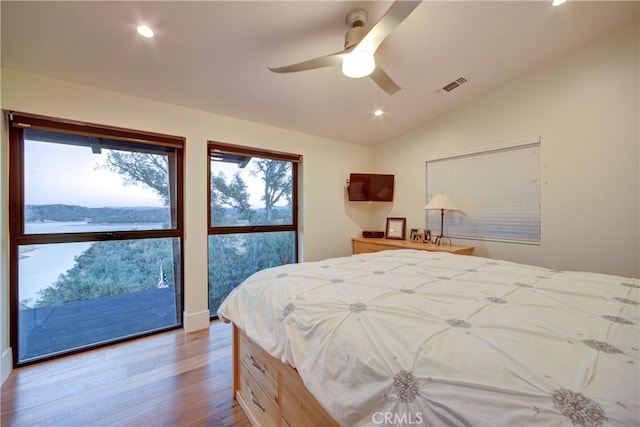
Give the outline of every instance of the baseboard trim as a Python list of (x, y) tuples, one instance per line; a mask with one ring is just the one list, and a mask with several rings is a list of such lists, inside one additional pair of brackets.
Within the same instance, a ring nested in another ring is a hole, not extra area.
[(4, 383), (4, 382), (8, 377), (11, 372), (13, 367), (12, 358), (12, 349), (8, 347), (2, 354), (0, 361), (0, 385)]
[(191, 313), (183, 312), (183, 325), (186, 333), (193, 332), (199, 330), (208, 328), (210, 323), (210, 319), (209, 310), (196, 313)]

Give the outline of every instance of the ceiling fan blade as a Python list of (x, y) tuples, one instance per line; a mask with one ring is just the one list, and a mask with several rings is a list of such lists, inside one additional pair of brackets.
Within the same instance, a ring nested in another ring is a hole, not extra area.
[(373, 72), (370, 76), (378, 86), (391, 96), (401, 89), (390, 77), (384, 70), (377, 66)]
[(279, 67), (267, 67), (270, 71), (278, 73), (284, 73), (304, 71), (319, 68), (336, 66), (341, 67), (343, 55), (349, 52), (351, 50), (346, 50), (340, 52), (312, 59), (295, 64)]
[(363, 48), (374, 54), (380, 45), (389, 34), (406, 19), (421, 2), (421, 0), (403, 1), (398, 0), (393, 4), (385, 14), (369, 31), (358, 44), (356, 49)]

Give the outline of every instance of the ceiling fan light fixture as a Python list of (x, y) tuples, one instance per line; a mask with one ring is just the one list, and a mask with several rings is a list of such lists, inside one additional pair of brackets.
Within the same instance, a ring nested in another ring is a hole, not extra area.
[(154, 37), (154, 33), (152, 29), (149, 26), (145, 25), (139, 25), (137, 28), (137, 32), (142, 36), (146, 38), (152, 38)]
[(360, 78), (368, 76), (374, 71), (376, 66), (373, 54), (364, 50), (355, 50), (343, 56), (342, 71), (345, 76), (352, 78)]

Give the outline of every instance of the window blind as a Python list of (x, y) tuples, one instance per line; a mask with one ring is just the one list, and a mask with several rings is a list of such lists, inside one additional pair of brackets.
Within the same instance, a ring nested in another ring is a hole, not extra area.
[[(456, 211), (446, 211), (444, 222), (444, 236), (490, 240), (510, 241), (535, 244), (540, 242), (540, 139), (534, 139), (476, 152), (435, 159), (426, 161), (427, 191), (427, 202), (437, 193), (447, 193), (460, 208)], [(427, 211), (427, 228), (439, 233), (440, 229), (440, 211)]]

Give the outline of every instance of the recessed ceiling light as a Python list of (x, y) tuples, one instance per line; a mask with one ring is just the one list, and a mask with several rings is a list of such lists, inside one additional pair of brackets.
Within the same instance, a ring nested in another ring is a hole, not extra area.
[(384, 110), (379, 109), (373, 112), (374, 116), (382, 116), (384, 112), (382, 111)]
[(558, 6), (566, 2), (566, 0), (553, 0), (552, 5), (553, 6)]
[(146, 38), (151, 38), (155, 35), (151, 28), (145, 25), (141, 25), (137, 27), (137, 29), (138, 33), (142, 36)]

